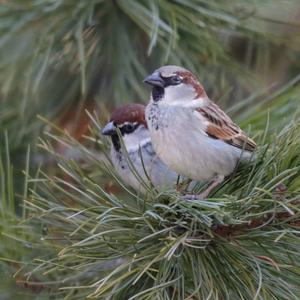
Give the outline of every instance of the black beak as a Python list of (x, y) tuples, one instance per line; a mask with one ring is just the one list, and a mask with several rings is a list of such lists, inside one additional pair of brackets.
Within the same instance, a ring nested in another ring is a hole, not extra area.
[(145, 78), (144, 81), (146, 83), (154, 87), (156, 86), (159, 87), (164, 88), (165, 84), (164, 79), (160, 76), (159, 72), (155, 72)]
[(102, 130), (102, 134), (105, 135), (112, 136), (110, 135), (116, 134), (116, 128), (112, 121), (108, 123), (107, 123), (103, 129)]

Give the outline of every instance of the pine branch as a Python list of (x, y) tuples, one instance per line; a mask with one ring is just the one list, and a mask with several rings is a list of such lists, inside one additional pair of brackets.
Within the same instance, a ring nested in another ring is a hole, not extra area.
[[(234, 176), (230, 179), (210, 198), (205, 201), (183, 201), (175, 191), (153, 192), (143, 198), (121, 189), (115, 195), (106, 191), (107, 177), (117, 178), (116, 184), (122, 181), (100, 156), (85, 145), (81, 144), (70, 136), (58, 131), (47, 134), (49, 141), (41, 143), (42, 148), (58, 158), (62, 174), (54, 177), (43, 173), (37, 178), (30, 179), (29, 185), (35, 184), (26, 203), (30, 219), (47, 225), (48, 231), (43, 237), (45, 247), (52, 249), (50, 259), (35, 259), (36, 269), (27, 268), (27, 276), (51, 273), (51, 279), (43, 281), (43, 285), (50, 288), (62, 298), (67, 297), (82, 299), (89, 297), (124, 299), (145, 299), (150, 298), (169, 299), (173, 297), (203, 299), (210, 295), (215, 298), (234, 299), (275, 299), (298, 299), (300, 227), (299, 223), (300, 159), (298, 154), (300, 149), (299, 138), (300, 128), (297, 119), (270, 139), (270, 145), (265, 139), (266, 133), (258, 133), (260, 150), (255, 161), (238, 169)], [(57, 154), (50, 140), (62, 143), (82, 154), (80, 160), (70, 160), (65, 155)], [(96, 125), (86, 143), (96, 143), (105, 152), (105, 142), (98, 139), (98, 125)], [(97, 166), (97, 172), (92, 170)]]
[[(8, 138), (4, 136), (0, 143), (0, 175), (1, 195), (0, 244), (2, 285), (10, 286), (14, 294), (0, 291), (3, 298), (33, 298), (27, 294), (32, 288), (39, 298), (69, 299), (85, 299), (92, 296), (101, 299), (273, 299), (299, 299), (299, 195), (300, 191), (299, 168), (299, 78), (297, 74), (299, 43), (296, 38), (298, 21), (277, 16), (272, 12), (284, 10), (296, 13), (297, 3), (266, 3), (245, 0), (238, 3), (188, 0), (182, 1), (69, 1), (4, 0), (0, 9), (1, 20), (0, 55), (1, 100), (0, 129), (7, 129), (12, 157), (8, 155)], [(147, 72), (163, 64), (180, 64), (196, 72), (208, 90), (209, 95), (223, 103), (223, 109), (252, 94), (232, 110), (246, 130), (249, 123), (261, 147), (256, 161), (240, 168), (211, 198), (201, 202), (183, 202), (177, 192), (150, 190), (146, 196), (138, 195), (127, 187), (113, 170), (106, 153), (106, 143), (98, 138), (99, 121), (85, 142), (82, 135), (87, 135), (87, 121), (74, 132), (77, 140), (64, 131), (48, 132), (44, 140), (38, 140), (43, 153), (34, 156), (30, 163), (28, 153), (24, 167), (27, 143), (35, 144), (43, 124), (34, 117), (41, 114), (67, 128), (74, 120), (80, 121), (84, 108), (101, 106), (101, 116), (113, 105), (130, 101), (147, 102), (148, 95), (140, 82)], [(25, 202), (18, 217), (15, 190)], [(42, 162), (47, 164), (30, 177), (28, 169)], [(16, 170), (26, 168), (24, 189)], [(5, 274), (16, 272), (14, 280), (9, 280)], [(283, 183), (288, 190), (274, 192)], [(269, 107), (268, 129), (263, 132)], [(15, 289), (15, 281), (20, 283), (22, 289)]]
[[(294, 213), (288, 212), (279, 212), (277, 213), (269, 213), (262, 217), (253, 219), (248, 221), (248, 223), (231, 226), (225, 225), (218, 226), (214, 229), (214, 233), (224, 238), (231, 238), (237, 235), (243, 234), (249, 230), (253, 230), (261, 228), (266, 225), (271, 224), (269, 223), (285, 222), (293, 227), (300, 229), (300, 216), (299, 212), (295, 215)], [(295, 205), (295, 209), (299, 210), (300, 206), (300, 200), (296, 200), (291, 202), (291, 204)]]

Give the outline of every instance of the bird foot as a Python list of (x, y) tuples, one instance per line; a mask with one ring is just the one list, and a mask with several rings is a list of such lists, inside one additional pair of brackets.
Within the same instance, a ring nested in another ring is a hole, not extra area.
[(188, 201), (195, 200), (203, 200), (209, 196), (209, 195), (215, 188), (217, 186), (224, 180), (224, 176), (218, 175), (213, 179), (213, 180), (211, 183), (202, 193), (198, 194), (187, 194), (182, 196), (182, 199), (185, 200), (190, 200)]
[(193, 181), (191, 179), (187, 179), (185, 180), (180, 183), (176, 184), (176, 191), (180, 193), (184, 193), (188, 188), (189, 184)]
[(199, 194), (186, 194), (182, 196), (182, 199), (190, 201), (197, 200), (203, 200), (208, 197), (208, 196), (211, 191), (210, 189), (206, 189), (206, 190)]

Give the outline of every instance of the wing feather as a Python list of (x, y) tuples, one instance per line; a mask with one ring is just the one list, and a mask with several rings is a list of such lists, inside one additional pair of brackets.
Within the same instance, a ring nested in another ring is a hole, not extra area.
[(246, 133), (241, 130), (238, 125), (235, 124), (216, 104), (211, 101), (208, 101), (205, 106), (196, 109), (197, 112), (201, 114), (204, 118), (206, 122), (206, 134), (216, 139), (220, 139), (229, 144), (235, 147), (248, 151), (253, 152), (256, 148), (256, 143), (246, 135)]

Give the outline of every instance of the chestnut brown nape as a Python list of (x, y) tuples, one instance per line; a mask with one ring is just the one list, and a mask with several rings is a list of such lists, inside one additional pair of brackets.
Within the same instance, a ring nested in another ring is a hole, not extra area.
[(201, 83), (200, 83), (195, 75), (189, 71), (178, 71), (175, 73), (183, 78), (182, 82), (193, 86), (196, 92), (197, 96), (197, 98), (202, 98), (207, 97), (206, 91), (205, 90)]
[(134, 123), (136, 122), (140, 124), (143, 124), (147, 128), (147, 124), (145, 118), (145, 106), (142, 104), (136, 103), (132, 103), (120, 107), (113, 111), (110, 121), (113, 121), (116, 125), (120, 125), (125, 123), (126, 122)]

